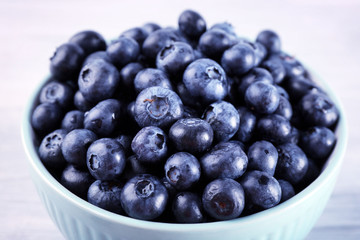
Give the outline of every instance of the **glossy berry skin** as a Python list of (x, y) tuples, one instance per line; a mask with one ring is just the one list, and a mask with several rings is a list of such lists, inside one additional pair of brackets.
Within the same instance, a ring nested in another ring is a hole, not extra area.
[(74, 97), (74, 104), (77, 109), (81, 111), (85, 112), (91, 109), (95, 104), (96, 103), (90, 102), (84, 98), (83, 94), (78, 90), (75, 94)]
[(170, 184), (179, 190), (184, 190), (188, 189), (197, 182), (200, 178), (201, 171), (200, 168), (200, 164), (196, 157), (195, 157), (189, 153), (185, 152), (177, 152), (168, 158), (164, 166), (165, 175)]
[(283, 52), (282, 52), (277, 55), (273, 56), (272, 56), (268, 59), (274, 59), (272, 58), (278, 59), (280, 60), (286, 71), (286, 76), (290, 78), (293, 77), (300, 77), (305, 75), (306, 71), (303, 65), (295, 58), (294, 57)]
[(307, 171), (308, 167), (308, 160), (304, 152), (297, 145), (290, 143), (285, 143), (277, 147), (278, 151), (278, 163), (276, 169), (275, 176), (279, 179), (283, 179), (293, 184), (299, 183), (305, 175)]
[(68, 112), (67, 112), (64, 117), (61, 124), (61, 128), (64, 129), (69, 132), (75, 129), (78, 129), (83, 128), (84, 114), (84, 112), (77, 110), (73, 110)]
[(325, 127), (320, 127), (314, 126), (301, 133), (300, 141), (300, 145), (304, 152), (313, 159), (318, 159), (322, 160), (327, 158), (331, 153), (336, 143), (336, 137), (334, 133), (329, 129)]
[(274, 83), (278, 84), (282, 82), (283, 81), (286, 74), (286, 72), (285, 68), (282, 64), (280, 60), (276, 59), (271, 59), (264, 61), (261, 65), (261, 67), (269, 71), (273, 77)]
[(83, 31), (76, 34), (70, 38), (69, 42), (72, 43), (76, 44), (82, 48), (86, 56), (94, 52), (106, 50), (106, 43), (103, 37), (98, 33), (94, 31), (92, 31), (86, 30), (88, 31)]
[(120, 69), (128, 63), (136, 61), (140, 53), (140, 49), (139, 45), (134, 39), (126, 37), (120, 37), (114, 41), (107, 47), (106, 51), (112, 63), (119, 69)]
[(225, 178), (223, 179), (217, 179), (209, 183), (205, 188), (203, 192), (202, 199), (204, 209), (209, 215), (217, 220), (228, 220), (233, 219), (239, 217), (242, 212), (244, 208), (245, 202), (245, 196), (243, 188), (239, 183), (232, 179)]
[(214, 135), (213, 130), (210, 124), (203, 120), (196, 118), (188, 118), (184, 119), (181, 119), (174, 123), (171, 127), (169, 131), (169, 137), (171, 141), (175, 147), (178, 151), (184, 151), (192, 153), (200, 153), (206, 151), (211, 145), (213, 141)]
[(112, 97), (116, 89), (120, 82), (119, 73), (117, 69), (111, 64), (102, 60), (94, 60), (85, 65), (80, 72), (78, 81), (79, 89), (83, 96), (87, 101), (95, 103)]
[(190, 10), (184, 10), (179, 17), (178, 21), (178, 25), (180, 30), (187, 38), (192, 39), (198, 39), (206, 30), (206, 23), (202, 16), (198, 13), (194, 11)]
[(295, 195), (295, 191), (292, 185), (292, 184), (287, 181), (281, 179), (277, 181), (280, 185), (281, 189), (281, 198), (280, 203), (281, 203), (291, 198)]
[(120, 74), (121, 83), (129, 90), (134, 88), (134, 80), (136, 76), (140, 71), (144, 69), (143, 65), (139, 63), (135, 62), (128, 64), (121, 69)]
[(304, 120), (308, 125), (317, 126), (331, 127), (336, 124), (339, 117), (339, 113), (335, 105), (329, 97), (322, 93), (318, 92), (310, 92), (302, 98), (299, 104), (299, 108), (302, 116)]
[(259, 207), (263, 209), (267, 209), (273, 207), (279, 203), (281, 199), (281, 188), (277, 180), (269, 174), (265, 172), (254, 170), (255, 171), (250, 171), (246, 173), (242, 178), (240, 182), (243, 187), (244, 191), (246, 195), (246, 204), (252, 204)]
[(121, 37), (125, 37), (134, 39), (138, 44), (141, 47), (144, 41), (147, 38), (148, 34), (149, 33), (142, 28), (138, 27), (133, 27), (135, 28), (131, 28), (123, 32), (120, 36)]
[(166, 156), (168, 148), (167, 147), (167, 137), (164, 131), (157, 127), (153, 126), (149, 126), (141, 129), (135, 136), (132, 141), (131, 146), (132, 150), (140, 161), (146, 163), (158, 163), (162, 161)]
[(260, 114), (270, 114), (275, 112), (279, 105), (280, 97), (279, 93), (278, 93), (276, 88), (273, 85), (259, 81), (252, 83), (247, 89), (245, 93), (245, 101), (248, 107), (256, 112)]
[(87, 199), (87, 194), (89, 187), (94, 181), (94, 179), (87, 170), (83, 170), (83, 169), (73, 165), (69, 164), (63, 171), (61, 177), (60, 182), (63, 186), (76, 195), (81, 198), (85, 200)]
[(279, 104), (274, 114), (276, 114), (280, 115), (284, 117), (290, 121), (292, 117), (293, 113), (292, 105), (291, 104), (289, 100), (282, 96), (280, 96), (279, 100)]
[(193, 97), (198, 98), (204, 103), (211, 103), (217, 101), (222, 100), (227, 94), (228, 85), (226, 75), (222, 67), (217, 63), (211, 59), (203, 58), (204, 59), (199, 59), (191, 63), (185, 70), (183, 76), (183, 82), (185, 87), (188, 91)]
[(279, 144), (284, 143), (288, 141), (291, 135), (292, 128), (290, 123), (287, 119), (282, 116), (276, 114), (272, 114), (263, 117), (258, 120), (257, 125), (257, 132), (258, 136), (265, 140), (269, 141), (276, 145)]
[(123, 210), (121, 204), (120, 196), (122, 188), (122, 184), (118, 182), (112, 181), (105, 181), (97, 180), (90, 185), (87, 195), (87, 198), (88, 202), (103, 209), (119, 214), (123, 214)]
[(278, 85), (275, 85), (275, 86), (278, 91), (278, 92), (280, 95), (281, 96), (287, 99), (288, 101), (290, 98), (288, 92), (282, 87)]
[(83, 66), (84, 66), (91, 62), (92, 61), (97, 60), (99, 59), (109, 63), (111, 63), (111, 61), (106, 51), (98, 51), (93, 53), (92, 53), (88, 56), (87, 56), (82, 65)]
[(238, 112), (232, 104), (225, 101), (220, 101), (211, 104), (206, 108), (202, 118), (210, 124), (214, 132), (215, 137), (216, 141), (221, 142), (227, 141), (232, 138), (239, 129), (240, 118)]
[(173, 90), (172, 85), (168, 77), (165, 72), (159, 69), (151, 68), (145, 68), (137, 73), (134, 79), (134, 84), (133, 82), (136, 92), (138, 93), (147, 88), (152, 87), (159, 87), (166, 88), (172, 90)]
[(70, 43), (65, 43), (57, 48), (54, 54), (50, 59), (50, 71), (53, 77), (61, 81), (65, 80), (72, 79), (77, 76), (81, 68), (82, 63), (84, 59), (84, 51), (78, 45)]
[(255, 66), (255, 53), (253, 48), (249, 45), (245, 43), (241, 42), (231, 47), (231, 48), (225, 51), (221, 59), (221, 64), (224, 68), (225, 71), (230, 75), (240, 76), (248, 71)]
[(164, 212), (168, 199), (168, 194), (166, 189), (159, 179), (154, 176), (147, 174), (142, 174), (136, 176), (128, 181), (123, 188), (121, 195), (121, 200), (122, 206), (125, 211), (129, 216), (137, 219), (148, 220), (154, 219), (160, 216)]
[(256, 128), (256, 124), (257, 120), (255, 115), (245, 107), (239, 107), (237, 110), (239, 114), (240, 120), (239, 124), (239, 128), (236, 134), (235, 135), (237, 140), (238, 140), (245, 143), (250, 141), (252, 138), (254, 134)]
[(308, 157), (308, 168), (304, 177), (297, 183), (293, 185), (293, 186), (297, 192), (301, 191), (302, 190), (308, 186), (314, 181), (316, 180), (316, 179), (320, 174), (321, 173), (319, 168), (316, 162)]
[(238, 87), (238, 92), (243, 96), (244, 96), (247, 89), (252, 83), (259, 81), (265, 82), (271, 84), (273, 83), (273, 79), (271, 75), (266, 69), (262, 68), (252, 68), (247, 74), (242, 77), (241, 78)]
[(42, 103), (55, 103), (57, 104), (64, 109), (66, 109), (71, 108), (74, 95), (74, 93), (72, 89), (69, 85), (59, 82), (55, 81), (50, 81), (52, 82), (47, 83), (41, 90), (39, 98), (41, 104)]
[(257, 35), (256, 42), (258, 42), (265, 46), (265, 47), (269, 53), (277, 53), (281, 51), (281, 41), (279, 37), (274, 31), (269, 30), (265, 30), (261, 32)]
[(301, 77), (292, 77), (285, 79), (283, 85), (284, 87), (287, 91), (291, 97), (291, 101), (297, 102), (302, 99), (302, 97), (311, 92), (313, 92), (320, 91), (319, 87), (313, 82), (310, 80), (304, 77), (300, 76)]
[(66, 130), (61, 129), (57, 129), (44, 137), (39, 147), (38, 153), (40, 158), (42, 162), (46, 167), (54, 169), (58, 169), (62, 168), (65, 164), (66, 163), (62, 154), (61, 150), (61, 146), (66, 135)]
[(142, 27), (143, 30), (148, 34), (149, 34), (161, 28), (158, 24), (151, 22), (147, 22), (149, 23), (144, 24)]
[(37, 132), (42, 133), (48, 133), (56, 129), (60, 126), (61, 121), (63, 117), (63, 112), (59, 105), (54, 103), (40, 103), (34, 110), (31, 117), (31, 124), (32, 126)]
[(212, 26), (211, 26), (210, 30), (215, 29), (219, 29), (225, 31), (227, 33), (236, 37), (237, 36), (235, 32), (234, 28), (232, 24), (228, 22), (219, 22), (221, 23), (216, 23)]
[(175, 219), (178, 223), (199, 223), (204, 222), (205, 218), (204, 214), (203, 213), (203, 209), (200, 197), (196, 194), (191, 192), (179, 192), (175, 197), (172, 204), (172, 212)]
[(122, 173), (125, 167), (126, 161), (125, 153), (123, 147), (114, 139), (106, 138), (102, 138), (93, 142), (89, 147), (87, 151), (86, 157), (86, 161), (88, 169), (91, 175), (95, 178), (99, 180), (109, 181), (117, 179)]
[(182, 42), (173, 42), (163, 48), (158, 54), (156, 60), (156, 65), (158, 69), (162, 70), (170, 75), (174, 76), (181, 75), (185, 69), (195, 58), (194, 53), (192, 48), (189, 44)]
[(119, 136), (115, 137), (115, 141), (116, 139), (122, 146), (123, 147), (126, 154), (127, 156), (131, 152), (131, 148), (132, 136), (128, 135), (117, 135)]
[(81, 167), (86, 168), (86, 155), (88, 147), (96, 140), (97, 140), (97, 136), (91, 131), (86, 129), (75, 129), (68, 133), (65, 137), (61, 146), (62, 153), (64, 157), (67, 162), (78, 166)]
[(202, 34), (199, 40), (199, 44), (198, 46), (200, 50), (203, 54), (209, 58), (216, 60), (220, 60), (222, 55), (223, 55), (224, 51), (228, 49), (234, 45), (238, 42), (235, 36), (232, 35), (220, 29), (211, 29)]
[(248, 158), (239, 143), (235, 141), (226, 142), (220, 143), (216, 145), (208, 152), (203, 155), (200, 160), (201, 166), (202, 171), (208, 179), (227, 178), (236, 179), (242, 176), (246, 170), (248, 165)]
[(255, 142), (249, 147), (248, 152), (248, 158), (249, 160), (248, 169), (253, 170), (257, 170), (265, 172), (272, 176), (274, 175), (278, 159), (278, 154), (277, 150), (273, 144), (267, 141), (261, 140), (263, 141), (259, 141)]
[(160, 87), (149, 87), (140, 92), (136, 99), (135, 105), (134, 112), (135, 119), (139, 126), (142, 127), (148, 126), (167, 127), (171, 125), (171, 124), (182, 117), (183, 113), (183, 105), (181, 100), (178, 95), (174, 92), (172, 90)]

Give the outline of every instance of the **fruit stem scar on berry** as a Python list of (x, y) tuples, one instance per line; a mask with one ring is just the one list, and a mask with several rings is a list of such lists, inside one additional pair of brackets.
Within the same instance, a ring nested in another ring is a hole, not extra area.
[(156, 100), (153, 99), (146, 99), (142, 102), (146, 103), (144, 102), (149, 102), (151, 103)]

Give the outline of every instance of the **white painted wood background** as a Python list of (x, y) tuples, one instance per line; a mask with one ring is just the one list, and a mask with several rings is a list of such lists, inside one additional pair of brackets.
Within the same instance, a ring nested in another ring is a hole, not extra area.
[(178, 16), (186, 7), (200, 11), (210, 25), (216, 22), (229, 21), (235, 26), (238, 33), (252, 39), (262, 29), (271, 28), (279, 32), (283, 42), (283, 49), (293, 54), (324, 78), (337, 93), (345, 106), (348, 120), (350, 136), (346, 158), (333, 194), (323, 214), (306, 240), (331, 239), (342, 239), (351, 240), (360, 239), (360, 112), (360, 1), (342, 0), (317, 1), (309, 0), (242, 1), (212, 0), (201, 1), (189, 0), (163, 1), (157, 0), (145, 1), (105, 1), (54, 1), (36, 0), (32, 1), (0, 0), (0, 165), (0, 240), (59, 240), (63, 238), (48, 216), (37, 195), (29, 175), (27, 161), (20, 139), (20, 124), (23, 108), (31, 91), (48, 73), (49, 60), (56, 46), (68, 40), (70, 36), (80, 30), (93, 29), (103, 34), (107, 39), (117, 37), (122, 31), (134, 26), (141, 25), (149, 20), (157, 22), (163, 26), (176, 25)]

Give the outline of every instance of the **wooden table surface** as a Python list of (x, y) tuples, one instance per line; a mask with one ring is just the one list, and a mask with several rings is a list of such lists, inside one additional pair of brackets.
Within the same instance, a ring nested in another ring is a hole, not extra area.
[(57, 240), (64, 239), (50, 219), (38, 197), (29, 175), (27, 160), (21, 143), (20, 132), (20, 124), (23, 108), (31, 92), (48, 73), (49, 60), (56, 46), (68, 40), (70, 36), (80, 30), (89, 29), (97, 30), (108, 39), (116, 37), (123, 31), (132, 26), (138, 26), (150, 20), (159, 23), (163, 26), (176, 25), (178, 16), (186, 7), (200, 11), (210, 25), (217, 22), (228, 21), (234, 25), (238, 34), (253, 39), (260, 30), (270, 27), (280, 33), (283, 43), (283, 49), (295, 55), (326, 80), (337, 93), (345, 107), (349, 128), (349, 142), (344, 164), (330, 200), (323, 214), (307, 238), (308, 240), (329, 239), (341, 239), (351, 240), (360, 239), (360, 159), (359, 155), (360, 132), (360, 1), (342, 0), (316, 1), (309, 0), (281, 1), (215, 1), (211, 0), (203, 1), (178, 0), (174, 1), (104, 1), (54, 1), (36, 0), (32, 1), (0, 0), (0, 7), (0, 150), (0, 239), (19, 240)]

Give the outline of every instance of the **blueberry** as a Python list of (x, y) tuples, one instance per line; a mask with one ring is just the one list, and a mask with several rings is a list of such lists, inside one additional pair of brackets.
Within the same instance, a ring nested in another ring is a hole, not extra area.
[(158, 217), (164, 212), (168, 199), (168, 194), (166, 189), (164, 185), (154, 176), (147, 174), (141, 174), (143, 175), (138, 175), (128, 181), (123, 188), (121, 195), (121, 200), (122, 206), (126, 213), (131, 217), (144, 220), (149, 220), (154, 219)]
[(223, 30), (217, 28), (209, 30), (202, 34), (199, 40), (199, 46), (198, 46), (201, 52), (206, 56), (212, 59), (216, 60), (220, 60), (222, 55), (223, 55), (224, 51), (228, 49), (237, 43), (237, 41), (236, 37), (228, 33)]
[(60, 108), (58, 104), (52, 103), (40, 103), (34, 110), (31, 117), (31, 124), (32, 126), (37, 132), (42, 133), (48, 133), (56, 129), (60, 126), (61, 121), (63, 117), (63, 113), (61, 108)]
[(296, 127), (292, 126), (290, 135), (289, 136), (288, 142), (295, 144), (298, 144), (300, 136), (300, 132), (299, 131)]
[(89, 187), (94, 181), (93, 177), (90, 174), (87, 170), (84, 170), (73, 165), (69, 164), (63, 171), (61, 177), (60, 183), (66, 188), (73, 193), (79, 197), (85, 200), (87, 199), (87, 194)]
[(195, 109), (188, 106), (184, 106), (184, 111), (183, 118), (199, 118), (199, 113)]
[(67, 162), (80, 167), (85, 167), (86, 169), (86, 154), (89, 146), (96, 140), (97, 140), (97, 136), (91, 131), (86, 129), (75, 129), (68, 133), (65, 137), (61, 146), (62, 153), (64, 157)]
[(75, 44), (71, 43), (65, 43), (56, 49), (55, 53), (50, 59), (51, 63), (50, 64), (50, 72), (55, 78), (59, 80), (63, 80), (72, 79), (77, 76), (81, 68), (82, 63), (84, 59), (84, 52), (81, 47)]
[(84, 66), (91, 62), (95, 60), (99, 60), (99, 59), (109, 63), (111, 63), (111, 61), (109, 57), (109, 56), (106, 51), (98, 51), (96, 52), (95, 52), (86, 57), (86, 58), (83, 63), (82, 66)]
[(120, 82), (118, 70), (111, 64), (102, 60), (94, 60), (85, 65), (82, 69), (80, 73), (78, 81), (79, 89), (83, 96), (87, 101), (95, 103), (112, 97), (116, 89)]
[(200, 178), (200, 164), (198, 160), (192, 155), (186, 152), (177, 152), (168, 158), (165, 164), (164, 168), (166, 177), (170, 184), (174, 186), (177, 190), (184, 190), (188, 189), (197, 182)]
[(281, 96), (287, 99), (288, 101), (290, 98), (288, 92), (282, 87), (278, 85), (273, 85), (275, 86), (277, 90), (280, 95)]
[(280, 60), (276, 59), (270, 59), (261, 63), (261, 67), (269, 71), (271, 74), (274, 80), (274, 83), (278, 84), (282, 82), (284, 80), (286, 73), (285, 67), (283, 65)]
[(144, 41), (147, 37), (148, 36), (148, 32), (142, 28), (138, 27), (133, 27), (135, 28), (131, 28), (123, 32), (120, 36), (121, 37), (125, 37), (134, 39), (138, 44), (139, 46), (143, 46), (142, 45)]
[(74, 104), (78, 110), (85, 112), (91, 109), (95, 104), (96, 103), (90, 102), (84, 98), (83, 94), (78, 90), (75, 94), (74, 97)]
[(236, 179), (243, 175), (247, 168), (248, 162), (248, 158), (242, 149), (240, 145), (236, 142), (230, 141), (232, 142), (226, 142), (220, 143), (216, 145), (208, 152), (204, 154), (200, 160), (202, 170), (205, 175), (208, 179), (227, 178)]
[(211, 59), (203, 58), (204, 59), (199, 59), (193, 62), (188, 66), (184, 72), (183, 77), (183, 82), (185, 87), (188, 91), (193, 97), (198, 98), (204, 103), (211, 103), (215, 101), (222, 100), (227, 94), (227, 88), (228, 90), (226, 75), (222, 67), (217, 63)]
[(225, 31), (227, 33), (236, 37), (237, 36), (235, 32), (234, 28), (232, 24), (227, 22), (219, 22), (221, 23), (217, 23), (213, 25), (210, 29), (211, 30), (215, 29), (219, 29)]
[(120, 69), (128, 63), (136, 61), (140, 53), (140, 49), (139, 45), (134, 39), (127, 37), (120, 37), (114, 41), (110, 44), (106, 50), (107, 53), (112, 63), (119, 69)]
[(77, 110), (73, 110), (68, 112), (67, 112), (63, 119), (61, 124), (61, 128), (64, 129), (69, 132), (75, 129), (78, 129), (83, 128), (84, 114), (84, 112)]
[(280, 60), (285, 69), (287, 78), (288, 77), (297, 77), (304, 76), (306, 72), (306, 71), (302, 64), (296, 59), (294, 57), (282, 52), (277, 55), (273, 56), (272, 56), (268, 59), (274, 59), (272, 58), (278, 59)]
[(66, 135), (66, 130), (61, 129), (57, 129), (44, 137), (39, 147), (39, 156), (42, 162), (46, 167), (54, 169), (58, 169), (62, 168), (65, 164), (66, 163), (62, 154), (61, 150), (61, 146)]
[(280, 96), (279, 103), (279, 104), (274, 114), (277, 114), (282, 116), (289, 120), (292, 118), (293, 112), (291, 102), (290, 104), (289, 100), (282, 96)]
[(265, 46), (265, 47), (269, 53), (277, 53), (281, 51), (281, 41), (279, 37), (274, 31), (269, 30), (265, 30), (261, 32), (257, 35), (256, 42), (258, 42)]
[(42, 103), (55, 103), (57, 104), (64, 109), (67, 109), (71, 107), (73, 101), (74, 93), (71, 87), (66, 84), (59, 82), (55, 81), (51, 81), (44, 86), (42, 87), (39, 98), (41, 104)]
[(279, 144), (284, 143), (288, 141), (291, 135), (291, 132), (292, 128), (290, 123), (287, 119), (282, 116), (276, 114), (272, 114), (263, 117), (258, 120), (257, 125), (257, 133), (260, 138), (271, 142), (275, 144)]
[(172, 42), (179, 41), (180, 39), (179, 35), (175, 32), (171, 30), (167, 29), (159, 29), (155, 31), (149, 34), (149, 35), (145, 40), (142, 47), (143, 54), (151, 61), (155, 61), (157, 55), (159, 51), (167, 45), (171, 44)]
[(319, 127), (315, 126), (308, 129), (301, 134), (300, 145), (306, 154), (312, 158), (318, 160), (324, 160), (328, 158), (334, 147), (336, 143), (336, 137), (334, 133), (329, 129), (325, 127)]
[(232, 104), (225, 101), (220, 101), (211, 104), (206, 108), (202, 118), (210, 124), (214, 132), (215, 138), (218, 142), (223, 142), (227, 141), (232, 138), (239, 129), (240, 118), (238, 112)]
[(141, 64), (137, 62), (133, 62), (126, 65), (121, 69), (120, 74), (121, 83), (126, 87), (128, 91), (131, 91), (131, 89), (134, 89), (134, 81), (135, 77), (140, 71), (144, 69), (144, 66)]
[(126, 168), (124, 171), (124, 175), (126, 172), (126, 170), (128, 170), (130, 166), (131, 168), (131, 170), (135, 175), (140, 174), (150, 173), (151, 171), (149, 170), (150, 166), (150, 165), (143, 164), (145, 163), (138, 160), (140, 159), (135, 155), (131, 155), (131, 156), (127, 158)]
[(285, 143), (277, 147), (278, 151), (278, 162), (276, 168), (275, 176), (279, 179), (283, 179), (288, 181), (293, 184), (300, 182), (305, 175), (308, 168), (308, 160), (304, 152), (297, 145), (290, 143)]
[(267, 209), (276, 206), (280, 202), (281, 198), (281, 188), (277, 180), (269, 174), (265, 172), (255, 170), (253, 171), (249, 171), (245, 173), (240, 182), (243, 187), (246, 197), (246, 204), (253, 204), (263, 209)]
[(240, 141), (245, 143), (250, 141), (252, 138), (254, 134), (256, 127), (256, 116), (250, 111), (245, 107), (240, 107), (238, 108), (239, 118), (240, 116), (239, 128), (235, 136)]
[(213, 136), (214, 134), (210, 124), (203, 120), (196, 118), (187, 118), (185, 119), (181, 119), (174, 123), (171, 127), (169, 131), (169, 137), (175, 147), (179, 151), (184, 151), (192, 153), (200, 153), (206, 151), (211, 145), (213, 141)]
[(243, 43), (247, 44), (253, 49), (255, 58), (254, 59), (254, 66), (259, 66), (260, 63), (264, 60), (267, 55), (267, 50), (261, 43), (257, 42), (253, 42), (246, 40), (240, 40), (241, 43)]
[(82, 48), (86, 56), (94, 52), (106, 50), (106, 43), (103, 37), (98, 33), (94, 31), (92, 31), (86, 30), (88, 31), (83, 31), (76, 34), (70, 38), (69, 42), (72, 43), (76, 44)]
[(218, 220), (228, 220), (233, 219), (239, 217), (242, 212), (244, 208), (245, 203), (245, 199), (243, 187), (237, 182), (235, 180), (227, 178), (222, 179), (217, 179), (209, 183), (205, 188), (202, 197), (203, 206), (205, 211), (212, 217)]
[(173, 90), (171, 83), (167, 75), (162, 70), (153, 68), (145, 68), (137, 73), (134, 79), (134, 85), (135, 89), (138, 93), (147, 88), (152, 87), (156, 87), (154, 86), (165, 88), (172, 90)]
[(162, 177), (164, 178), (161, 178), (161, 181), (163, 185), (164, 185), (167, 190), (169, 196), (169, 200), (172, 200), (174, 198), (178, 191), (176, 189), (172, 184), (171, 185), (169, 181), (166, 177)]
[(295, 190), (299, 192), (301, 191), (308, 186), (314, 181), (316, 180), (316, 179), (320, 174), (320, 170), (316, 163), (312, 159), (308, 159), (308, 167), (305, 175), (299, 182), (294, 185)]
[(194, 53), (192, 48), (189, 44), (182, 42), (173, 42), (161, 49), (161, 51), (157, 54), (156, 63), (157, 68), (162, 70), (172, 76), (182, 75), (185, 69), (195, 58)]
[(265, 172), (272, 176), (274, 175), (278, 159), (278, 154), (277, 150), (273, 144), (267, 141), (261, 140), (263, 141), (259, 141), (255, 142), (249, 147), (248, 152), (248, 157), (249, 161), (248, 168), (251, 170), (257, 170)]
[(261, 81), (257, 81), (257, 82), (252, 83), (247, 89), (245, 93), (245, 101), (248, 107), (258, 113), (263, 114), (270, 114), (275, 112), (279, 105), (280, 97), (279, 93), (278, 93), (276, 88), (272, 85)]
[(125, 153), (123, 147), (114, 139), (106, 138), (102, 138), (93, 142), (89, 147), (86, 154), (86, 160), (87, 166), (91, 175), (97, 179), (107, 181), (115, 180), (121, 175), (125, 167), (126, 161)]
[(184, 105), (184, 107), (186, 106), (197, 107), (198, 107), (202, 104), (197, 100), (199, 99), (195, 99), (186, 88), (183, 82), (179, 82), (176, 87), (177, 92), (182, 101)]
[(294, 77), (286, 78), (286, 79), (283, 84), (284, 87), (287, 91), (291, 97), (291, 101), (298, 102), (305, 95), (311, 92), (320, 90), (318, 86), (313, 82), (310, 80), (306, 78), (301, 76), (302, 77)]
[(233, 75), (240, 76), (248, 71), (255, 66), (255, 53), (252, 47), (245, 43), (241, 42), (231, 47), (231, 48), (225, 51), (221, 59), (221, 64), (229, 75)]
[(241, 78), (238, 87), (238, 92), (243, 96), (244, 96), (247, 89), (252, 83), (259, 81), (265, 82), (271, 84), (273, 83), (273, 79), (271, 75), (266, 69), (262, 68), (252, 68), (247, 74), (242, 77)]
[(178, 21), (179, 29), (184, 35), (190, 39), (199, 39), (199, 38), (206, 30), (206, 23), (202, 16), (198, 13), (194, 11), (190, 10), (184, 10), (179, 17)]
[(280, 185), (281, 189), (281, 198), (280, 203), (281, 203), (291, 198), (295, 195), (295, 191), (292, 185), (292, 184), (287, 181), (281, 179), (277, 181)]
[(330, 98), (324, 94), (319, 92), (310, 92), (302, 98), (299, 104), (300, 111), (304, 121), (308, 124), (313, 126), (317, 125), (318, 126), (331, 127), (335, 125), (339, 117), (339, 113), (337, 108)]
[(84, 123), (84, 127), (92, 131), (99, 136), (110, 136), (118, 126), (118, 124), (122, 115), (122, 104), (118, 100), (112, 99), (108, 99), (100, 102), (88, 112), (85, 114)]
[(97, 180), (90, 185), (87, 195), (88, 202), (103, 209), (119, 214), (123, 214), (123, 209), (122, 209), (120, 196), (122, 188), (122, 184), (118, 182), (112, 181), (105, 181)]
[(124, 150), (127, 155), (131, 152), (131, 148), (132, 136), (128, 135), (126, 135), (120, 134), (122, 135), (118, 135), (115, 139), (117, 141), (121, 144), (124, 149)]
[(141, 162), (150, 163), (157, 163), (161, 161), (167, 154), (167, 137), (163, 130), (157, 127), (153, 126), (149, 126), (143, 128), (137, 133), (133, 139), (131, 144), (131, 148), (137, 157)]
[(150, 126), (165, 127), (170, 126), (174, 122), (182, 117), (183, 113), (183, 105), (181, 100), (178, 95), (174, 92), (172, 90), (160, 87), (149, 87), (140, 92), (136, 99), (134, 111), (134, 115), (136, 121), (140, 127)]
[(143, 30), (148, 34), (149, 34), (155, 31), (160, 29), (161, 28), (158, 24), (150, 22), (145, 24), (142, 27)]
[(181, 192), (176, 195), (174, 200), (172, 204), (172, 212), (177, 222), (182, 223), (199, 223), (204, 222), (205, 218), (204, 214), (203, 213), (203, 208), (202, 206), (200, 197), (196, 194), (191, 192)]

